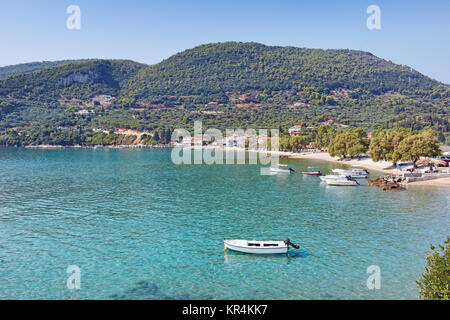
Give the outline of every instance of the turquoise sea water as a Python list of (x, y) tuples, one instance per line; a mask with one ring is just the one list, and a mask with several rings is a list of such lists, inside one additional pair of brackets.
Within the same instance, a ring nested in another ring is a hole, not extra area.
[[(284, 176), (260, 176), (260, 165), (173, 165), (170, 159), (170, 150), (46, 150), (0, 149), (0, 299), (306, 299), (417, 299), (416, 282), (425, 265), (425, 255), (430, 243), (442, 243), (450, 228), (449, 207), (450, 189), (427, 189), (387, 192), (365, 185), (358, 187), (340, 187), (326, 186), (316, 177), (304, 177), (299, 174)], [(286, 237), (301, 247), (289, 256), (256, 256), (223, 252), (223, 238), (281, 239)], [(281, 160), (300, 172), (312, 165), (319, 166), (324, 173), (336, 168), (337, 164), (300, 160)], [(81, 270), (81, 290), (69, 290), (66, 285), (68, 265), (77, 265)], [(368, 290), (366, 268), (377, 264), (381, 269), (381, 290)]]

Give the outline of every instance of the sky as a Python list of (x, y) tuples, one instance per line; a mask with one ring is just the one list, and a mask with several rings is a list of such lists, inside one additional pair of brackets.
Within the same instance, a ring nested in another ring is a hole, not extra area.
[[(369, 0), (270, 0), (129, 0), (125, 1), (111, 0), (1, 0), (0, 5), (0, 66), (37, 61), (46, 61), (88, 58), (114, 58), (129, 59), (148, 64), (158, 63), (176, 53), (206, 43), (229, 41), (257, 42), (270, 45), (331, 49), (351, 49), (367, 51), (398, 64), (407, 65), (432, 78), (450, 85), (450, 0), (417, 1), (413, 0)], [(78, 5), (81, 11), (81, 25), (79, 30), (71, 30), (67, 28), (66, 22), (70, 15), (66, 11), (70, 5)], [(370, 15), (366, 11), (370, 5), (379, 5), (381, 16), (381, 29), (368, 30), (366, 23)]]

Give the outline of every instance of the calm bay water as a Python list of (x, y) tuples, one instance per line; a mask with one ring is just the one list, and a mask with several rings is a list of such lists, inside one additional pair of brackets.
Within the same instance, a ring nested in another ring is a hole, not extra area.
[[(312, 299), (417, 299), (416, 282), (425, 265), (425, 255), (430, 243), (442, 243), (450, 228), (449, 203), (450, 189), (427, 189), (387, 192), (364, 185), (360, 187), (335, 187), (323, 185), (317, 177), (303, 177), (299, 174), (284, 176), (260, 176), (259, 165), (173, 165), (170, 159), (170, 150), (46, 150), (0, 149), (0, 299)], [(290, 256), (256, 256), (223, 252), (223, 242), (223, 238), (282, 239), (288, 237), (301, 248)], [(281, 160), (300, 172), (313, 164), (324, 172), (329, 172), (336, 164), (298, 160)], [(66, 267), (77, 264), (81, 270), (81, 290), (68, 291)], [(368, 290), (366, 268), (377, 264), (381, 269), (381, 290)]]

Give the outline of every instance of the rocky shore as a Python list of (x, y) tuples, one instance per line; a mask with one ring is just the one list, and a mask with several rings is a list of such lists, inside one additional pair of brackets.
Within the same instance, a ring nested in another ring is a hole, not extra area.
[(404, 177), (400, 176), (386, 175), (388, 176), (382, 176), (375, 179), (370, 179), (366, 178), (367, 181), (370, 186), (375, 186), (379, 187), (384, 190), (395, 191), (403, 190), (404, 189), (404, 184), (406, 183), (406, 179)]

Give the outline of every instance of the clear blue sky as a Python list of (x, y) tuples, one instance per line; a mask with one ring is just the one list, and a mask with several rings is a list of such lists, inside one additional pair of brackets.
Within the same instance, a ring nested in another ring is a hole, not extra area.
[[(450, 83), (450, 0), (417, 1), (413, 0), (391, 0), (387, 1), (369, 0), (294, 0), (290, 1), (276, 0), (182, 0), (131, 0), (121, 1), (109, 0), (32, 0), (13, 0), (0, 2), (0, 66), (35, 61), (86, 58), (125, 58), (149, 64), (157, 63), (175, 53), (204, 43), (228, 41), (253, 41), (271, 45), (284, 45), (313, 48), (346, 48), (368, 51), (382, 58), (410, 66), (426, 75), (446, 83)], [(366, 9), (371, 3), (381, 7), (381, 30), (368, 30), (366, 26)], [(67, 30), (66, 25), (66, 8), (73, 3), (81, 8), (81, 30)]]

